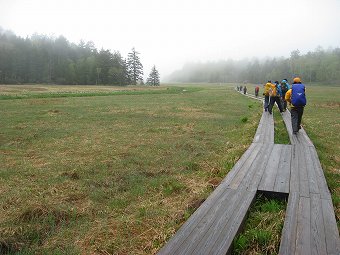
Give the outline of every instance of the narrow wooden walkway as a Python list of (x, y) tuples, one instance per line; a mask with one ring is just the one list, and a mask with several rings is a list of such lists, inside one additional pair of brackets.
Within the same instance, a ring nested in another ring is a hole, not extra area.
[(274, 144), (274, 125), (273, 116), (264, 111), (256, 133), (253, 142), (221, 183), (207, 199), (182, 226), (177, 232), (157, 254), (227, 254), (231, 252), (233, 239), (240, 230), (250, 207), (258, 191), (287, 195), (288, 201), (284, 226), (282, 233), (279, 254), (321, 254), (340, 255), (340, 241), (331, 198), (317, 154), (313, 144), (303, 129), (296, 135), (292, 134), (290, 118), (290, 114), (287, 110), (282, 116), (286, 124), (291, 143), (291, 145)]

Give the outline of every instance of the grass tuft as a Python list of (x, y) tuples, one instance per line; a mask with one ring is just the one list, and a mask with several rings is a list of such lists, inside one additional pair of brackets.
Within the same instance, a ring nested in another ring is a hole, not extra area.
[(248, 121), (248, 117), (242, 117), (241, 121), (242, 123), (246, 123)]
[(268, 199), (262, 195), (258, 195), (253, 206), (251, 207), (249, 215), (246, 221), (244, 230), (236, 237), (233, 243), (233, 250), (234, 254), (277, 254), (279, 249), (281, 233), (283, 227), (286, 203), (287, 202), (275, 199)]

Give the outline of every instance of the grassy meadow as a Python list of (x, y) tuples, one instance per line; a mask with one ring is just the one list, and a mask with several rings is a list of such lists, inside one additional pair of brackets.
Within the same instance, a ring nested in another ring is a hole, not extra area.
[[(7, 86), (1, 85), (0, 94), (6, 95), (0, 102), (0, 195), (0, 249), (9, 253), (28, 254), (154, 254), (219, 183), (252, 141), (261, 113), (261, 105), (237, 94), (230, 86), (201, 86), (164, 87), (153, 89), (146, 87), (123, 88), (122, 93), (106, 95), (108, 87), (67, 87), (49, 86)], [(133, 88), (135, 94), (129, 94)]]
[[(251, 143), (261, 115), (261, 104), (235, 92), (232, 85), (183, 85), (163, 86), (158, 88), (142, 87), (60, 86), (29, 85), (25, 86), (0, 86), (0, 250), (13, 254), (154, 254), (202, 202), (220, 182)], [(314, 86), (307, 89), (308, 102), (303, 119), (303, 125), (317, 148), (332, 193), (338, 219), (340, 215), (339, 206), (340, 200), (339, 145), (340, 87), (324, 87)]]

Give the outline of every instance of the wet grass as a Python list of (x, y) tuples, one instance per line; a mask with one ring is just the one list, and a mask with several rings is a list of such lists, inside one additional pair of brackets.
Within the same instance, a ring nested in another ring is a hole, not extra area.
[[(190, 85), (178, 88), (174, 93), (146, 93), (99, 96), (43, 98), (44, 96), (11, 100), (0, 100), (0, 195), (0, 246), (2, 253), (33, 254), (154, 254), (205, 199), (224, 177), (247, 148), (253, 139), (261, 112), (259, 103), (250, 108), (248, 99), (239, 95), (229, 86)], [(45, 90), (40, 86), (39, 91), (43, 94)], [(13, 94), (19, 94), (17, 87)], [(84, 94), (89, 91), (84, 87)]]
[(274, 107), (273, 108), (274, 127), (274, 143), (277, 144), (290, 144), (290, 141), (287, 129), (286, 128), (284, 121), (279, 111), (276, 106)]
[[(132, 94), (78, 97), (36, 97), (12, 100), (0, 100), (0, 248), (2, 253), (33, 254), (108, 254), (154, 254), (204, 200), (226, 175), (250, 144), (254, 136), (261, 113), (261, 104), (250, 103), (250, 99), (236, 93), (231, 86), (186, 85), (171, 93), (155, 93), (143, 92)], [(308, 103), (301, 123), (316, 146), (332, 195), (338, 221), (340, 216), (339, 207), (340, 195), (339, 158), (340, 152), (338, 126), (340, 89), (329, 87), (308, 87), (307, 93)], [(83, 89), (74, 93), (91, 93), (99, 88)], [(39, 90), (42, 94), (52, 92), (40, 86)], [(6, 94), (20, 94), (20, 87)], [(260, 233), (260, 242), (266, 241), (266, 234)], [(63, 87), (61, 93), (75, 88)], [(53, 88), (53, 94), (58, 93), (58, 88)], [(104, 93), (108, 88), (99, 91)]]
[(233, 250), (232, 254), (238, 255), (241, 254), (278, 254), (280, 243), (281, 234), (284, 222), (285, 211), (287, 202), (283, 200), (273, 199), (269, 199), (259, 194), (250, 210), (247, 220), (246, 219), (244, 230), (235, 239), (233, 243)]

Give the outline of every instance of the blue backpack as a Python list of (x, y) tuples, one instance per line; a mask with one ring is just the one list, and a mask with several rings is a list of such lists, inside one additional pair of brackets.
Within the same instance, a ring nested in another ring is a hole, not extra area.
[(292, 87), (291, 101), (293, 105), (298, 107), (301, 106), (305, 106), (306, 104), (305, 87), (303, 84), (293, 84)]

